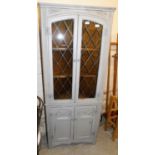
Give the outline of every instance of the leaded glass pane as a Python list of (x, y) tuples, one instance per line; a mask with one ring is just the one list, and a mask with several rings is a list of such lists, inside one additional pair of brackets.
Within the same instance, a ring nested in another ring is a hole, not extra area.
[(79, 94), (79, 98), (94, 98), (96, 93), (97, 78), (98, 76), (99, 60), (100, 56), (101, 44), (102, 32), (103, 26), (99, 24), (92, 21), (85, 21), (85, 19), (82, 23), (82, 37), (81, 52), (81, 56), (80, 75), (80, 79)]
[(73, 20), (64, 20), (58, 22), (52, 23), (52, 48), (53, 60), (53, 64), (54, 90), (54, 98), (57, 99), (71, 99), (72, 97), (72, 75), (73, 57)]

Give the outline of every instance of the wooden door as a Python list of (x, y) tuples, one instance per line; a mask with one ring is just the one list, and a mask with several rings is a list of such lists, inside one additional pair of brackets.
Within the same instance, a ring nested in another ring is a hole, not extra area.
[(73, 109), (71, 108), (53, 108), (52, 111), (52, 118), (50, 119), (51, 123), (50, 123), (51, 125), (50, 132), (52, 132), (52, 144), (53, 146), (61, 144), (70, 144), (73, 140), (73, 117), (74, 117), (73, 113)]
[(74, 131), (75, 137), (74, 135), (75, 141), (76, 142), (93, 142), (93, 141), (95, 137), (95, 122), (96, 116), (95, 118), (96, 114), (96, 108), (95, 106), (93, 107), (78, 107), (75, 112), (75, 127)]

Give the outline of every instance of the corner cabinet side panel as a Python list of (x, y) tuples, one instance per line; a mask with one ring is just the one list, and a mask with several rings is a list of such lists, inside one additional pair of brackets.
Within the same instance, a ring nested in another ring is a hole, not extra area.
[(48, 123), (50, 127), (49, 128), (49, 135), (52, 135), (48, 138), (51, 139), (48, 141), (52, 144), (49, 144), (50, 147), (62, 144), (70, 144), (72, 142), (73, 138), (73, 108), (50, 108), (52, 109), (47, 111), (50, 111), (48, 117), (49, 117), (48, 121), (49, 121)]

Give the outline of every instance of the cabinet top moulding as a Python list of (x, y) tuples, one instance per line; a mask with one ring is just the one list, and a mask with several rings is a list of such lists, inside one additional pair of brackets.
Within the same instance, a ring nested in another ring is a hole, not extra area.
[(42, 8), (44, 7), (49, 8), (57, 8), (61, 9), (59, 8), (64, 9), (70, 9), (68, 8), (72, 9), (81, 10), (85, 10), (92, 11), (90, 10), (97, 11), (112, 11), (112, 12), (116, 10), (116, 8), (114, 7), (102, 7), (94, 6), (96, 7), (92, 6), (84, 6), (78, 5), (64, 4), (63, 5), (61, 4), (47, 3), (38, 3), (38, 6)]

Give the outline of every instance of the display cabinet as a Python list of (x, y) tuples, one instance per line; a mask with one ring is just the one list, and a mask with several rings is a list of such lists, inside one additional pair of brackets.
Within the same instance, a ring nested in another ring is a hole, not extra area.
[(115, 9), (113, 8), (109, 8), (87, 7), (77, 6), (57, 5), (41, 3), (39, 5), (40, 11), (41, 39), (43, 72), (45, 96), (48, 136), (49, 147), (62, 144), (79, 143), (95, 143), (97, 131), (99, 124), (101, 105), (103, 101), (103, 90), (105, 82), (107, 66), (108, 54), (113, 13)]

